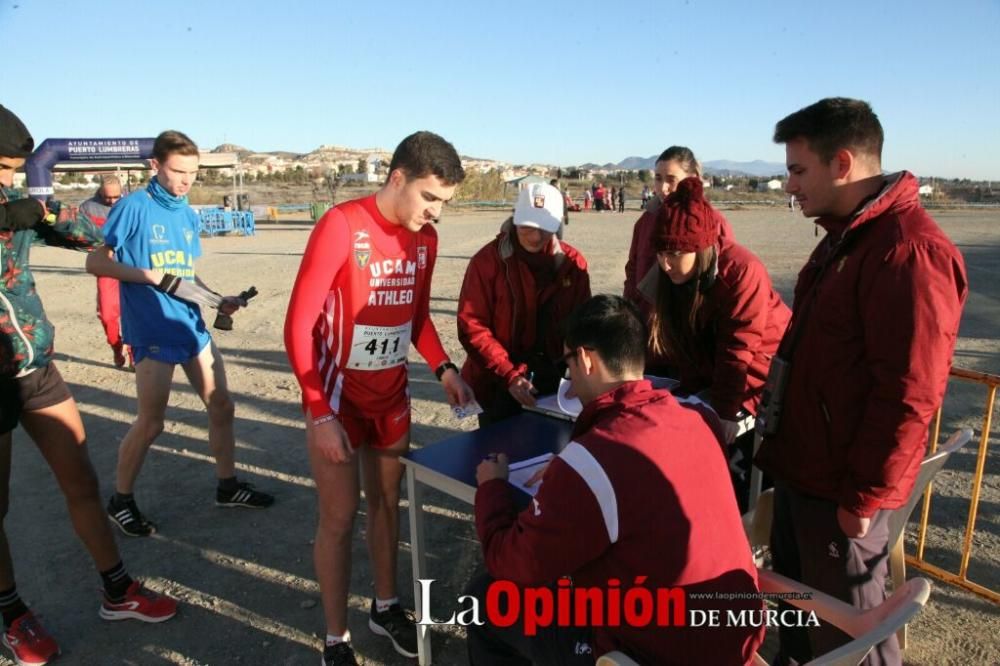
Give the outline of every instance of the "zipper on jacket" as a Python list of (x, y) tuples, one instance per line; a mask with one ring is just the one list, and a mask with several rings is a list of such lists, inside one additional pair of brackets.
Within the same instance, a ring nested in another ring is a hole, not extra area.
[(820, 399), (820, 406), (827, 424), (830, 425), (831, 423), (831, 418), (827, 407), (824, 401)]
[[(511, 339), (512, 347), (517, 335), (518, 300), (511, 277), (511, 271), (510, 266), (501, 254), (500, 258), (504, 269), (506, 281), (512, 295), (512, 308)], [(499, 255), (499, 247), (498, 252)]]

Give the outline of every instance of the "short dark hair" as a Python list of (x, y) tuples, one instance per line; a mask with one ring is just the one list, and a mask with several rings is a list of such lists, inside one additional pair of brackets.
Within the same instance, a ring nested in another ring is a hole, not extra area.
[(808, 142), (810, 149), (826, 162), (830, 162), (839, 150), (848, 149), (875, 157), (880, 163), (884, 137), (883, 129), (877, 116), (867, 102), (851, 98), (835, 97), (823, 99), (789, 115), (776, 124), (773, 139), (775, 143), (787, 143), (796, 139), (804, 139)]
[(619, 376), (629, 371), (642, 370), (645, 362), (647, 341), (647, 329), (639, 312), (633, 304), (618, 296), (602, 294), (591, 298), (577, 307), (568, 318), (565, 327), (565, 345), (572, 349), (583, 347), (597, 351), (610, 370)]
[(154, 141), (153, 150), (153, 156), (158, 162), (163, 162), (172, 154), (179, 154), (187, 156), (199, 156), (199, 151), (197, 145), (188, 136), (181, 132), (174, 130), (168, 130), (159, 134)]
[(689, 174), (693, 175), (702, 176), (701, 166), (692, 150), (688, 147), (675, 145), (670, 147), (663, 151), (657, 159), (655, 163), (672, 161), (676, 161), (681, 168)]
[(433, 175), (440, 179), (444, 185), (456, 185), (462, 182), (465, 177), (460, 158), (453, 145), (437, 134), (427, 131), (420, 131), (406, 137), (395, 149), (389, 167), (390, 173), (396, 169), (401, 169), (408, 181)]

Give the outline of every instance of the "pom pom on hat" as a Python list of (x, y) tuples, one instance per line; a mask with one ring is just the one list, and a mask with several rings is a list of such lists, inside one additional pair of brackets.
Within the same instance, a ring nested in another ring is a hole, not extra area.
[(703, 197), (703, 186), (699, 177), (691, 176), (681, 181), (675, 191), (668, 196), (658, 214), (653, 240), (657, 251), (682, 252), (696, 252), (706, 247), (716, 244), (720, 235), (720, 230), (715, 211)]

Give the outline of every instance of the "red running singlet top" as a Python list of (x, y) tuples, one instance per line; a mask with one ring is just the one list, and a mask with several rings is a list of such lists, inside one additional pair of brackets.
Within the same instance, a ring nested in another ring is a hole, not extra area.
[(448, 359), (429, 315), (430, 284), (437, 251), (437, 233), (429, 224), (416, 233), (388, 221), (378, 210), (374, 195), (335, 206), (319, 220), (309, 239), (292, 292), (285, 324), (285, 344), (292, 368), (302, 388), (304, 407), (314, 419), (330, 413), (362, 416), (381, 413), (391, 399), (407, 391), (407, 355), (411, 341), (433, 369)]

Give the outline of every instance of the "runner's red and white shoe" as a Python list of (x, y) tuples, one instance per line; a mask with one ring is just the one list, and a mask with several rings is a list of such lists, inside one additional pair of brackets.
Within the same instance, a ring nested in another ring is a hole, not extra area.
[(137, 581), (133, 581), (121, 602), (113, 603), (105, 598), (98, 613), (102, 619), (113, 621), (117, 620), (134, 619), (150, 623), (156, 623), (166, 621), (175, 615), (177, 610), (177, 603), (174, 599), (147, 589)]
[(59, 654), (60, 650), (54, 639), (50, 636), (33, 613), (29, 611), (13, 622), (10, 628), (3, 634), (2, 643), (13, 653), (14, 661), (20, 666), (42, 666)]

